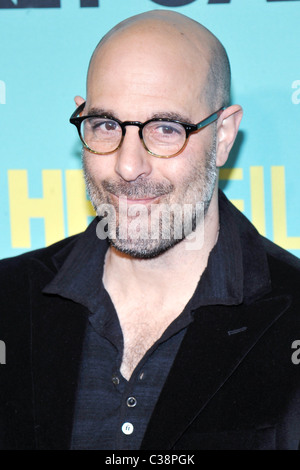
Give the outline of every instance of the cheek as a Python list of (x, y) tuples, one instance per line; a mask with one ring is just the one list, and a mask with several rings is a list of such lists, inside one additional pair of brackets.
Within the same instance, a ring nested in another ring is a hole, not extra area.
[(198, 178), (199, 172), (201, 173), (205, 166), (205, 153), (203, 149), (198, 149), (200, 148), (192, 145), (185, 149), (183, 153), (174, 158), (174, 163), (170, 169), (169, 178), (172, 182), (180, 187), (186, 186), (189, 182)]
[(101, 181), (108, 178), (111, 178), (113, 169), (113, 156), (107, 156), (105, 157), (96, 155), (92, 155), (86, 151), (85, 151), (83, 155), (83, 165), (85, 172), (93, 178), (97, 182)]

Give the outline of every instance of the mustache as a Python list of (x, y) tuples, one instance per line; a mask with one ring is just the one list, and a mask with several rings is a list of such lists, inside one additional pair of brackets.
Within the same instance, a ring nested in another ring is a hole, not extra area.
[(164, 195), (169, 193), (174, 190), (174, 186), (170, 183), (158, 183), (151, 181), (141, 181), (125, 182), (121, 181), (117, 182), (108, 181), (104, 180), (102, 183), (102, 187), (107, 191), (119, 197), (126, 197), (136, 199), (152, 198)]

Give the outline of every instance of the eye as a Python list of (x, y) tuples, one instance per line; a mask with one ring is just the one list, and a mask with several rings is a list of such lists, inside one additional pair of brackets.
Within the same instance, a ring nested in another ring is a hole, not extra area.
[(169, 142), (176, 142), (180, 141), (185, 138), (185, 131), (184, 127), (180, 124), (175, 122), (169, 121), (151, 121), (144, 130), (144, 136), (149, 139), (153, 141), (162, 142), (164, 143)]
[(119, 126), (117, 122), (113, 120), (109, 120), (105, 118), (91, 118), (90, 120), (89, 118), (89, 123), (92, 129), (96, 131), (96, 130), (104, 132), (109, 131), (115, 131)]
[(166, 124), (162, 123), (163, 124), (158, 125), (155, 131), (166, 135), (171, 135), (175, 133), (175, 134), (179, 134), (183, 131), (177, 126), (172, 125), (165, 123)]
[(121, 128), (117, 122), (111, 119), (98, 117), (94, 117), (87, 119), (84, 121), (85, 131), (91, 133), (99, 135), (105, 135), (119, 133), (121, 132)]
[(102, 126), (105, 131), (115, 131), (119, 125), (118, 124), (116, 121), (103, 121), (103, 123), (99, 125)]

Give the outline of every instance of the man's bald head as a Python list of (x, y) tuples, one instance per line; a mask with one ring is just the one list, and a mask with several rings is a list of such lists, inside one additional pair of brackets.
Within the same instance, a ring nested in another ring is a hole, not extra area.
[[(186, 60), (190, 59), (193, 63), (195, 68), (201, 69), (201, 64), (205, 64), (206, 74), (206, 80), (205, 87), (203, 91), (204, 98), (213, 111), (222, 106), (228, 106), (230, 98), (230, 66), (227, 54), (223, 46), (220, 42), (209, 30), (199, 23), (191, 19), (186, 16), (173, 11), (161, 10), (154, 10), (148, 12), (133, 16), (119, 23), (106, 34), (98, 44), (92, 56), (89, 67), (88, 80), (93, 71), (94, 67), (97, 67), (97, 60), (106, 47), (113, 42), (122, 42), (134, 39), (137, 45), (143, 41), (149, 41), (149, 48), (151, 48), (151, 42), (150, 38), (156, 39), (161, 36), (161, 45), (164, 46), (169, 42), (171, 47), (175, 44), (182, 44), (178, 53)], [(176, 84), (180, 87), (180, 82)]]

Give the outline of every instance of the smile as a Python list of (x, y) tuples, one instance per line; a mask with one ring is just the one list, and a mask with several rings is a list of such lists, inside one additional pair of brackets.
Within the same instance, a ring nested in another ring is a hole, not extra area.
[(121, 201), (119, 200), (126, 202), (128, 205), (141, 204), (145, 205), (153, 203), (157, 203), (158, 201), (161, 196), (157, 196), (141, 198), (130, 198), (124, 195), (122, 195), (118, 196), (112, 193), (110, 193), (114, 200), (119, 203)]

